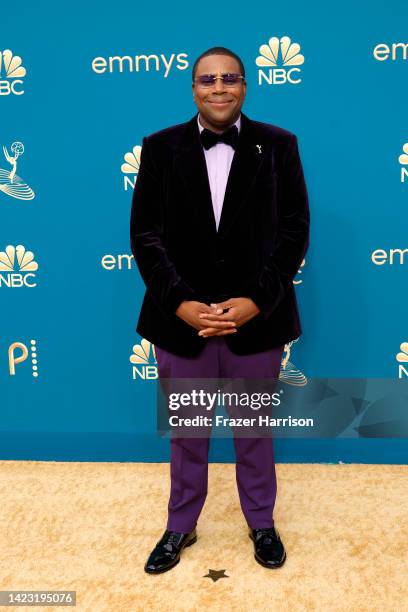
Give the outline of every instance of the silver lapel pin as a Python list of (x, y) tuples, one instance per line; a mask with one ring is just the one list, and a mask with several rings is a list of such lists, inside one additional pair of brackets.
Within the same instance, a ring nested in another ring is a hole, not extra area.
[(258, 144), (256, 144), (256, 146), (258, 149), (258, 154), (261, 154), (262, 152), (262, 145)]

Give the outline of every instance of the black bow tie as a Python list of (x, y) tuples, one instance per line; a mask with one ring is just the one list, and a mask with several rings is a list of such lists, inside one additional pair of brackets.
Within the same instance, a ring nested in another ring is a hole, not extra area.
[(219, 134), (212, 131), (206, 128), (202, 130), (200, 135), (202, 143), (205, 149), (209, 149), (215, 145), (219, 142), (223, 142), (231, 146), (236, 149), (238, 137), (238, 129), (236, 125), (233, 125), (223, 132)]

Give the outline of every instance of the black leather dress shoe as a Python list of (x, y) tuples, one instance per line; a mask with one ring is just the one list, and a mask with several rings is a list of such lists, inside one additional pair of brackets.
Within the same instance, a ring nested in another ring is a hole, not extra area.
[(249, 529), (249, 537), (253, 540), (255, 553), (254, 556), (257, 562), (265, 567), (272, 568), (277, 568), (283, 565), (286, 558), (286, 553), (282, 542), (278, 533), (274, 527), (269, 528)]
[(171, 531), (166, 529), (163, 535), (149, 556), (144, 568), (147, 573), (155, 574), (164, 572), (175, 566), (180, 560), (180, 556), (183, 548), (191, 545), (196, 542), (197, 538), (195, 527), (190, 533), (186, 533)]

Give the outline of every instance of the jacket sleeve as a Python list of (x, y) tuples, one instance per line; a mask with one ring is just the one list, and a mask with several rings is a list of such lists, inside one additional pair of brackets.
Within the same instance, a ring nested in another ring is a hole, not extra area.
[(310, 215), (308, 198), (296, 135), (292, 134), (285, 155), (282, 166), (282, 172), (278, 178), (278, 224), (275, 248), (268, 255), (257, 275), (248, 282), (245, 294), (255, 302), (261, 311), (259, 315), (265, 319), (269, 317), (283, 299), (299, 269), (309, 245), (309, 235)]
[(170, 318), (175, 312), (183, 300), (195, 300), (194, 290), (185, 283), (178, 273), (173, 263), (169, 258), (163, 240), (163, 204), (161, 180), (151, 154), (148, 136), (143, 139), (139, 170), (133, 193), (132, 200), (130, 223), (130, 235), (131, 249), (141, 275), (148, 291), (165, 316)]

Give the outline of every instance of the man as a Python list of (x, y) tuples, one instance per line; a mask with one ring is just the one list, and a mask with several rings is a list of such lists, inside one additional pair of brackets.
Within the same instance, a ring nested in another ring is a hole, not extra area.
[[(193, 67), (193, 97), (199, 112), (188, 121), (156, 132), (143, 139), (140, 168), (133, 195), (130, 227), (132, 251), (146, 288), (136, 331), (155, 345), (160, 378), (253, 377), (278, 378), (284, 344), (302, 334), (293, 282), (309, 245), (309, 212), (308, 199), (296, 137), (293, 133), (273, 125), (252, 120), (241, 111), (247, 88), (243, 63), (235, 53), (223, 47), (213, 47), (200, 55)], [(166, 530), (147, 559), (144, 571), (155, 574), (171, 569), (179, 562), (182, 550), (197, 541), (196, 524), (207, 494), (209, 438), (171, 438), (171, 487)], [(278, 568), (285, 562), (286, 553), (272, 516), (276, 495), (276, 479), (272, 440), (267, 438), (234, 438), (236, 457), (236, 476), (240, 501), (254, 547), (255, 558), (263, 567)]]

